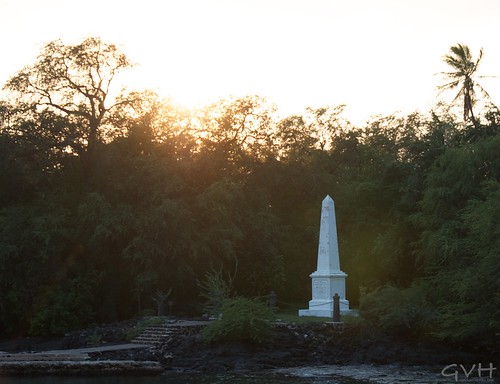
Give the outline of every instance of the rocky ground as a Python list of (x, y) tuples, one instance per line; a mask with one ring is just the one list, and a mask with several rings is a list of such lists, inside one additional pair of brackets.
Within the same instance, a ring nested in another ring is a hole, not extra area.
[[(260, 371), (266, 369), (306, 366), (337, 365), (355, 365), (364, 364), (387, 365), (392, 364), (409, 365), (444, 366), (454, 363), (476, 363), (487, 358), (476, 353), (460, 351), (454, 348), (420, 343), (416, 341), (403, 341), (379, 334), (372, 330), (358, 327), (350, 327), (340, 334), (330, 324), (312, 323), (310, 324), (279, 324), (275, 326), (273, 335), (268, 342), (261, 345), (255, 345), (239, 342), (211, 345), (204, 342), (200, 334), (174, 336), (164, 343), (153, 347), (135, 350), (127, 350), (90, 353), (91, 360), (115, 360), (160, 361), (166, 370), (181, 371), (215, 372), (230, 371)], [(116, 344), (128, 342), (130, 331), (137, 323), (130, 321), (81, 331), (68, 333), (65, 337), (48, 339), (40, 338), (22, 338), (0, 341), (0, 351), (13, 352), (77, 348), (100, 344)]]
[(351, 328), (338, 335), (329, 324), (316, 324), (298, 325), (289, 324), (276, 327), (272, 339), (262, 345), (252, 345), (240, 343), (229, 343), (218, 345), (208, 345), (203, 342), (201, 335), (175, 337), (158, 349), (159, 353), (171, 355), (171, 365), (174, 370), (214, 371), (247, 370), (259, 370), (277, 368), (307, 366), (373, 364), (382, 365), (391, 364), (414, 365), (440, 365), (445, 366), (454, 362), (477, 362), (478, 356), (472, 353), (461, 352), (454, 349), (432, 345), (422, 345), (415, 342), (408, 343), (376, 335), (370, 336), (356, 328)]
[(129, 321), (107, 324), (92, 328), (70, 332), (61, 337), (28, 337), (0, 338), (0, 351), (12, 353), (21, 352), (35, 352), (51, 350), (73, 349), (82, 348), (106, 344), (119, 344), (127, 342), (129, 332), (138, 324), (139, 320), (129, 320)]

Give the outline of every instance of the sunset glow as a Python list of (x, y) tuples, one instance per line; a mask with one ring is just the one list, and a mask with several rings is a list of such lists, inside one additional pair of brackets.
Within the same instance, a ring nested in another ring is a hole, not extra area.
[[(497, 17), (500, 12), (500, 3), (494, 0), (479, 0), (472, 5), (462, 0), (420, 1), (385, 0), (376, 2), (364, 0), (345, 2), (330, 0), (285, 1), (239, 0), (98, 1), (90, 0), (82, 7), (71, 0), (0, 0), (2, 46), (4, 50), (0, 78), (2, 83), (24, 66), (32, 63), (40, 49), (46, 42), (59, 38), (68, 43), (77, 42), (88, 36), (98, 36), (107, 42), (117, 44), (137, 66), (122, 81), (130, 89), (150, 88), (188, 107), (200, 106), (223, 98), (253, 94), (268, 98), (277, 104), (282, 114), (302, 113), (305, 107), (346, 104), (346, 118), (361, 125), (372, 115), (430, 109), (437, 100), (436, 87), (442, 82), (437, 73), (446, 69), (441, 59), (451, 45), (460, 42), (469, 45), (475, 55), (482, 46), (485, 53), (480, 72), (487, 75), (498, 75), (500, 71), (500, 54), (496, 40), (500, 33)], [(494, 100), (500, 100), (500, 83), (494, 79), (484, 79), (483, 84)]]

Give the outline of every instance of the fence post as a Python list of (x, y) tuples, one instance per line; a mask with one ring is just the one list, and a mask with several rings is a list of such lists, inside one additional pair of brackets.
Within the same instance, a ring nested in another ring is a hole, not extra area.
[(272, 290), (269, 296), (269, 309), (274, 312), (276, 309), (276, 293), (273, 291)]
[(340, 322), (340, 297), (337, 292), (335, 294), (333, 297), (333, 322)]

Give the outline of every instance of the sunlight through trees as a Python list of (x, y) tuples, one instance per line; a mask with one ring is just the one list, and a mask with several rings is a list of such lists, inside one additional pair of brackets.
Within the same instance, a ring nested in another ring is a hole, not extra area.
[[(212, 270), (230, 278), (231, 288), (239, 296), (256, 297), (274, 291), (283, 303), (299, 303), (309, 299), (309, 274), (315, 267), (320, 202), (327, 193), (335, 197), (341, 258), (348, 277), (348, 299), (375, 325), (407, 337), (438, 337), (463, 344), (473, 340), (479, 347), (492, 348), (492, 334), (499, 334), (500, 198), (500, 111), (494, 106), (474, 112), (473, 76), (482, 56), (473, 62), (465, 45), (454, 46), (448, 60), (456, 71), (447, 73), (451, 80), (443, 88), (460, 88), (466, 123), (442, 109), (405, 116), (381, 116), (358, 128), (342, 118), (343, 106), (309, 109), (303, 114), (277, 119), (273, 103), (260, 96), (225, 99), (196, 111), (184, 110), (146, 89), (108, 99), (114, 76), (131, 64), (115, 47), (91, 38), (79, 45), (67, 46), (57, 41), (46, 46), (34, 65), (24, 68), (5, 85), (12, 93), (0, 105), (0, 248), (0, 334), (58, 334), (96, 322), (114, 321), (157, 311), (157, 292), (170, 292), (171, 308), (175, 314), (199, 314), (204, 305), (199, 282)], [(92, 168), (85, 162), (92, 151)]]

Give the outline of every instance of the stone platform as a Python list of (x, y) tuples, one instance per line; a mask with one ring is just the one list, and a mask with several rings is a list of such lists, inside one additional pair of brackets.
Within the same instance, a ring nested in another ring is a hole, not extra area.
[(115, 345), (63, 350), (55, 350), (32, 353), (27, 352), (21, 353), (10, 353), (0, 352), (0, 376), (13, 375), (118, 375), (122, 374), (145, 375), (161, 374), (164, 370), (158, 362), (150, 361), (114, 360), (101, 360), (93, 361), (89, 360), (89, 353), (145, 348), (149, 348), (149, 345), (133, 344), (121, 344)]

